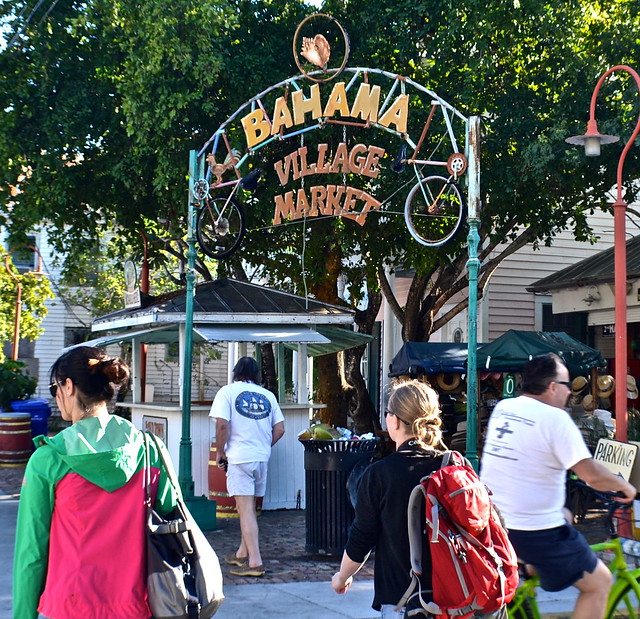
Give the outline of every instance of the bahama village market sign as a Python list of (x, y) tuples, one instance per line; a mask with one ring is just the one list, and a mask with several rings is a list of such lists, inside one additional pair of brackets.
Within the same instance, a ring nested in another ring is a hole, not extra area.
[[(253, 149), (267, 140), (306, 123), (335, 117), (363, 122), (363, 127), (368, 127), (373, 123), (402, 135), (406, 134), (409, 103), (409, 95), (399, 94), (380, 116), (381, 87), (362, 82), (350, 104), (345, 82), (336, 82), (325, 102), (321, 97), (320, 87), (317, 83), (310, 87), (308, 98), (301, 89), (294, 91), (289, 102), (285, 96), (277, 97), (270, 120), (261, 106), (241, 118), (247, 149)], [(380, 161), (386, 150), (378, 146), (358, 143), (351, 147), (341, 141), (330, 155), (329, 143), (319, 143), (316, 153), (310, 153), (307, 146), (300, 146), (272, 165), (282, 186), (286, 187), (291, 181), (298, 181), (306, 176), (328, 174), (354, 174), (376, 180), (380, 172)], [(324, 184), (311, 186), (308, 191), (304, 188), (292, 189), (275, 196), (274, 225), (304, 217), (328, 216), (343, 216), (363, 225), (369, 212), (380, 208), (381, 202), (364, 190), (346, 185)]]
[[(307, 17), (299, 26), (293, 40), (294, 58), (301, 73), (273, 85), (248, 100), (225, 121), (195, 155), (193, 195), (198, 212), (198, 240), (205, 253), (216, 259), (230, 256), (239, 246), (245, 227), (245, 212), (235, 200), (238, 187), (253, 192), (261, 175), (267, 178), (272, 191), (273, 215), (260, 212), (261, 221), (271, 219), (267, 228), (313, 218), (344, 218), (363, 226), (372, 211), (394, 217), (403, 213), (412, 236), (423, 244), (441, 243), (455, 233), (462, 218), (463, 200), (454, 184), (467, 167), (459, 142), (468, 140), (467, 118), (435, 93), (410, 78), (376, 68), (346, 67), (349, 51), (348, 36), (340, 24), (329, 15), (317, 14)], [(398, 181), (397, 176), (408, 166), (413, 174)], [(414, 210), (421, 233), (412, 231)], [(445, 177), (437, 173), (446, 168)], [(397, 204), (405, 204), (402, 213)]]

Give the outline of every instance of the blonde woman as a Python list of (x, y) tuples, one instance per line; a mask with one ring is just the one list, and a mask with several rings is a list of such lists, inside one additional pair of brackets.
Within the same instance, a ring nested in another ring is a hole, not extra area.
[[(424, 477), (441, 467), (443, 450), (440, 411), (437, 393), (426, 383), (416, 380), (394, 384), (385, 413), (388, 433), (397, 446), (395, 452), (368, 467), (364, 473), (358, 489), (355, 515), (339, 571), (332, 577), (332, 588), (339, 594), (346, 593), (353, 581), (353, 577), (363, 565), (370, 551), (375, 547), (375, 564), (373, 609), (382, 610), (382, 618), (405, 617), (405, 610), (398, 612), (393, 610), (411, 582), (411, 566), (407, 526), (407, 505), (411, 491)], [(427, 545), (424, 545), (422, 585), (424, 589), (431, 589), (431, 563)]]

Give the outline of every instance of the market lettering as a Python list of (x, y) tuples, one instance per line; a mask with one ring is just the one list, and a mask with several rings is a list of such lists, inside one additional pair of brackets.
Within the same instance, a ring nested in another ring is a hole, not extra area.
[[(260, 106), (242, 118), (241, 122), (244, 130), (248, 148), (252, 148), (283, 130), (304, 123), (307, 115), (316, 120), (322, 117), (330, 118), (337, 114), (342, 117), (349, 117), (377, 123), (387, 128), (393, 124), (398, 132), (406, 134), (407, 126), (409, 97), (405, 93), (396, 97), (381, 117), (379, 117), (380, 95), (380, 86), (364, 83), (360, 84), (353, 104), (350, 108), (344, 81), (335, 83), (323, 109), (320, 94), (320, 86), (316, 84), (310, 87), (308, 99), (301, 90), (293, 92), (290, 102), (285, 97), (276, 98), (271, 123), (267, 118), (265, 112)], [(289, 106), (291, 102), (293, 113)]]
[(306, 146), (301, 147), (275, 163), (274, 167), (281, 185), (287, 185), (290, 179), (297, 180), (308, 175), (319, 174), (339, 173), (346, 174), (359, 174), (376, 179), (380, 172), (379, 161), (385, 152), (383, 148), (361, 144), (355, 144), (350, 151), (345, 143), (339, 143), (335, 152), (328, 161), (327, 154), (329, 148), (328, 144), (319, 144), (316, 162), (308, 162), (308, 150)]
[[(342, 216), (354, 220), (360, 225), (364, 224), (367, 214), (372, 210), (379, 210), (381, 203), (363, 190), (341, 185), (327, 185), (310, 187), (310, 201), (302, 188), (295, 191), (289, 191), (282, 195), (275, 195), (275, 209), (273, 225), (278, 225), (284, 220), (297, 220), (303, 217), (326, 216)], [(361, 208), (357, 210), (359, 203), (363, 202)]]
[(625, 467), (632, 467), (637, 451), (629, 449), (629, 445), (621, 444), (616, 444), (612, 442), (607, 443), (600, 441), (597, 446), (596, 452), (593, 458), (598, 461)]

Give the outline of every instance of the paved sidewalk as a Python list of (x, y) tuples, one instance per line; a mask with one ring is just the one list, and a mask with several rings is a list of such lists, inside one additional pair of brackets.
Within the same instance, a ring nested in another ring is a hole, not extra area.
[[(294, 553), (275, 555), (270, 553), (276, 550), (276, 540), (272, 539), (266, 543), (268, 551), (264, 554), (271, 573), (271, 582), (253, 579), (251, 584), (232, 584), (232, 578), (228, 574), (228, 566), (222, 567), (225, 574), (225, 600), (216, 616), (221, 619), (260, 619), (270, 617), (282, 619), (337, 619), (341, 618), (366, 619), (379, 617), (379, 613), (371, 609), (373, 594), (373, 583), (370, 577), (372, 567), (367, 567), (368, 572), (358, 578), (347, 594), (339, 596), (331, 590), (329, 581), (339, 558), (315, 557), (317, 564), (315, 571), (308, 567), (314, 562), (314, 556), (296, 557)], [(0, 607), (0, 619), (11, 619), (11, 592), (13, 549), (18, 500), (13, 496), (5, 494), (0, 490)], [(286, 537), (293, 532), (295, 538), (299, 533), (301, 514), (283, 514), (264, 512), (261, 529), (273, 536), (279, 528), (278, 543), (287, 546)], [(575, 589), (570, 589), (557, 594), (539, 593), (539, 604), (546, 617), (569, 618), (575, 599)], [(222, 547), (232, 547), (238, 521), (223, 523), (223, 527), (209, 536), (218, 554), (223, 557)], [(283, 526), (282, 519), (291, 519), (295, 526), (289, 527)], [(310, 576), (312, 581), (303, 581)]]

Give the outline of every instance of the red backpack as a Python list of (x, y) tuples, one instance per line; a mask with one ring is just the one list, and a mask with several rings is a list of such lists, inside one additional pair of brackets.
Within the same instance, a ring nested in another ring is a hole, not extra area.
[[(443, 618), (454, 616), (462, 618), (469, 617), (477, 612), (482, 614), (495, 612), (512, 600), (519, 581), (517, 558), (501, 520), (490, 498), (490, 492), (482, 482), (468, 461), (460, 453), (446, 451), (440, 469), (422, 479), (420, 484), (414, 488), (409, 501), (408, 520), (412, 570), (412, 581), (396, 609), (402, 608), (412, 598), (417, 596), (422, 607), (409, 612), (409, 615), (428, 614)], [(422, 573), (421, 556), (425, 535), (428, 539), (432, 565), (432, 592), (421, 591), (418, 578)], [(426, 513), (422, 509), (426, 501)]]

